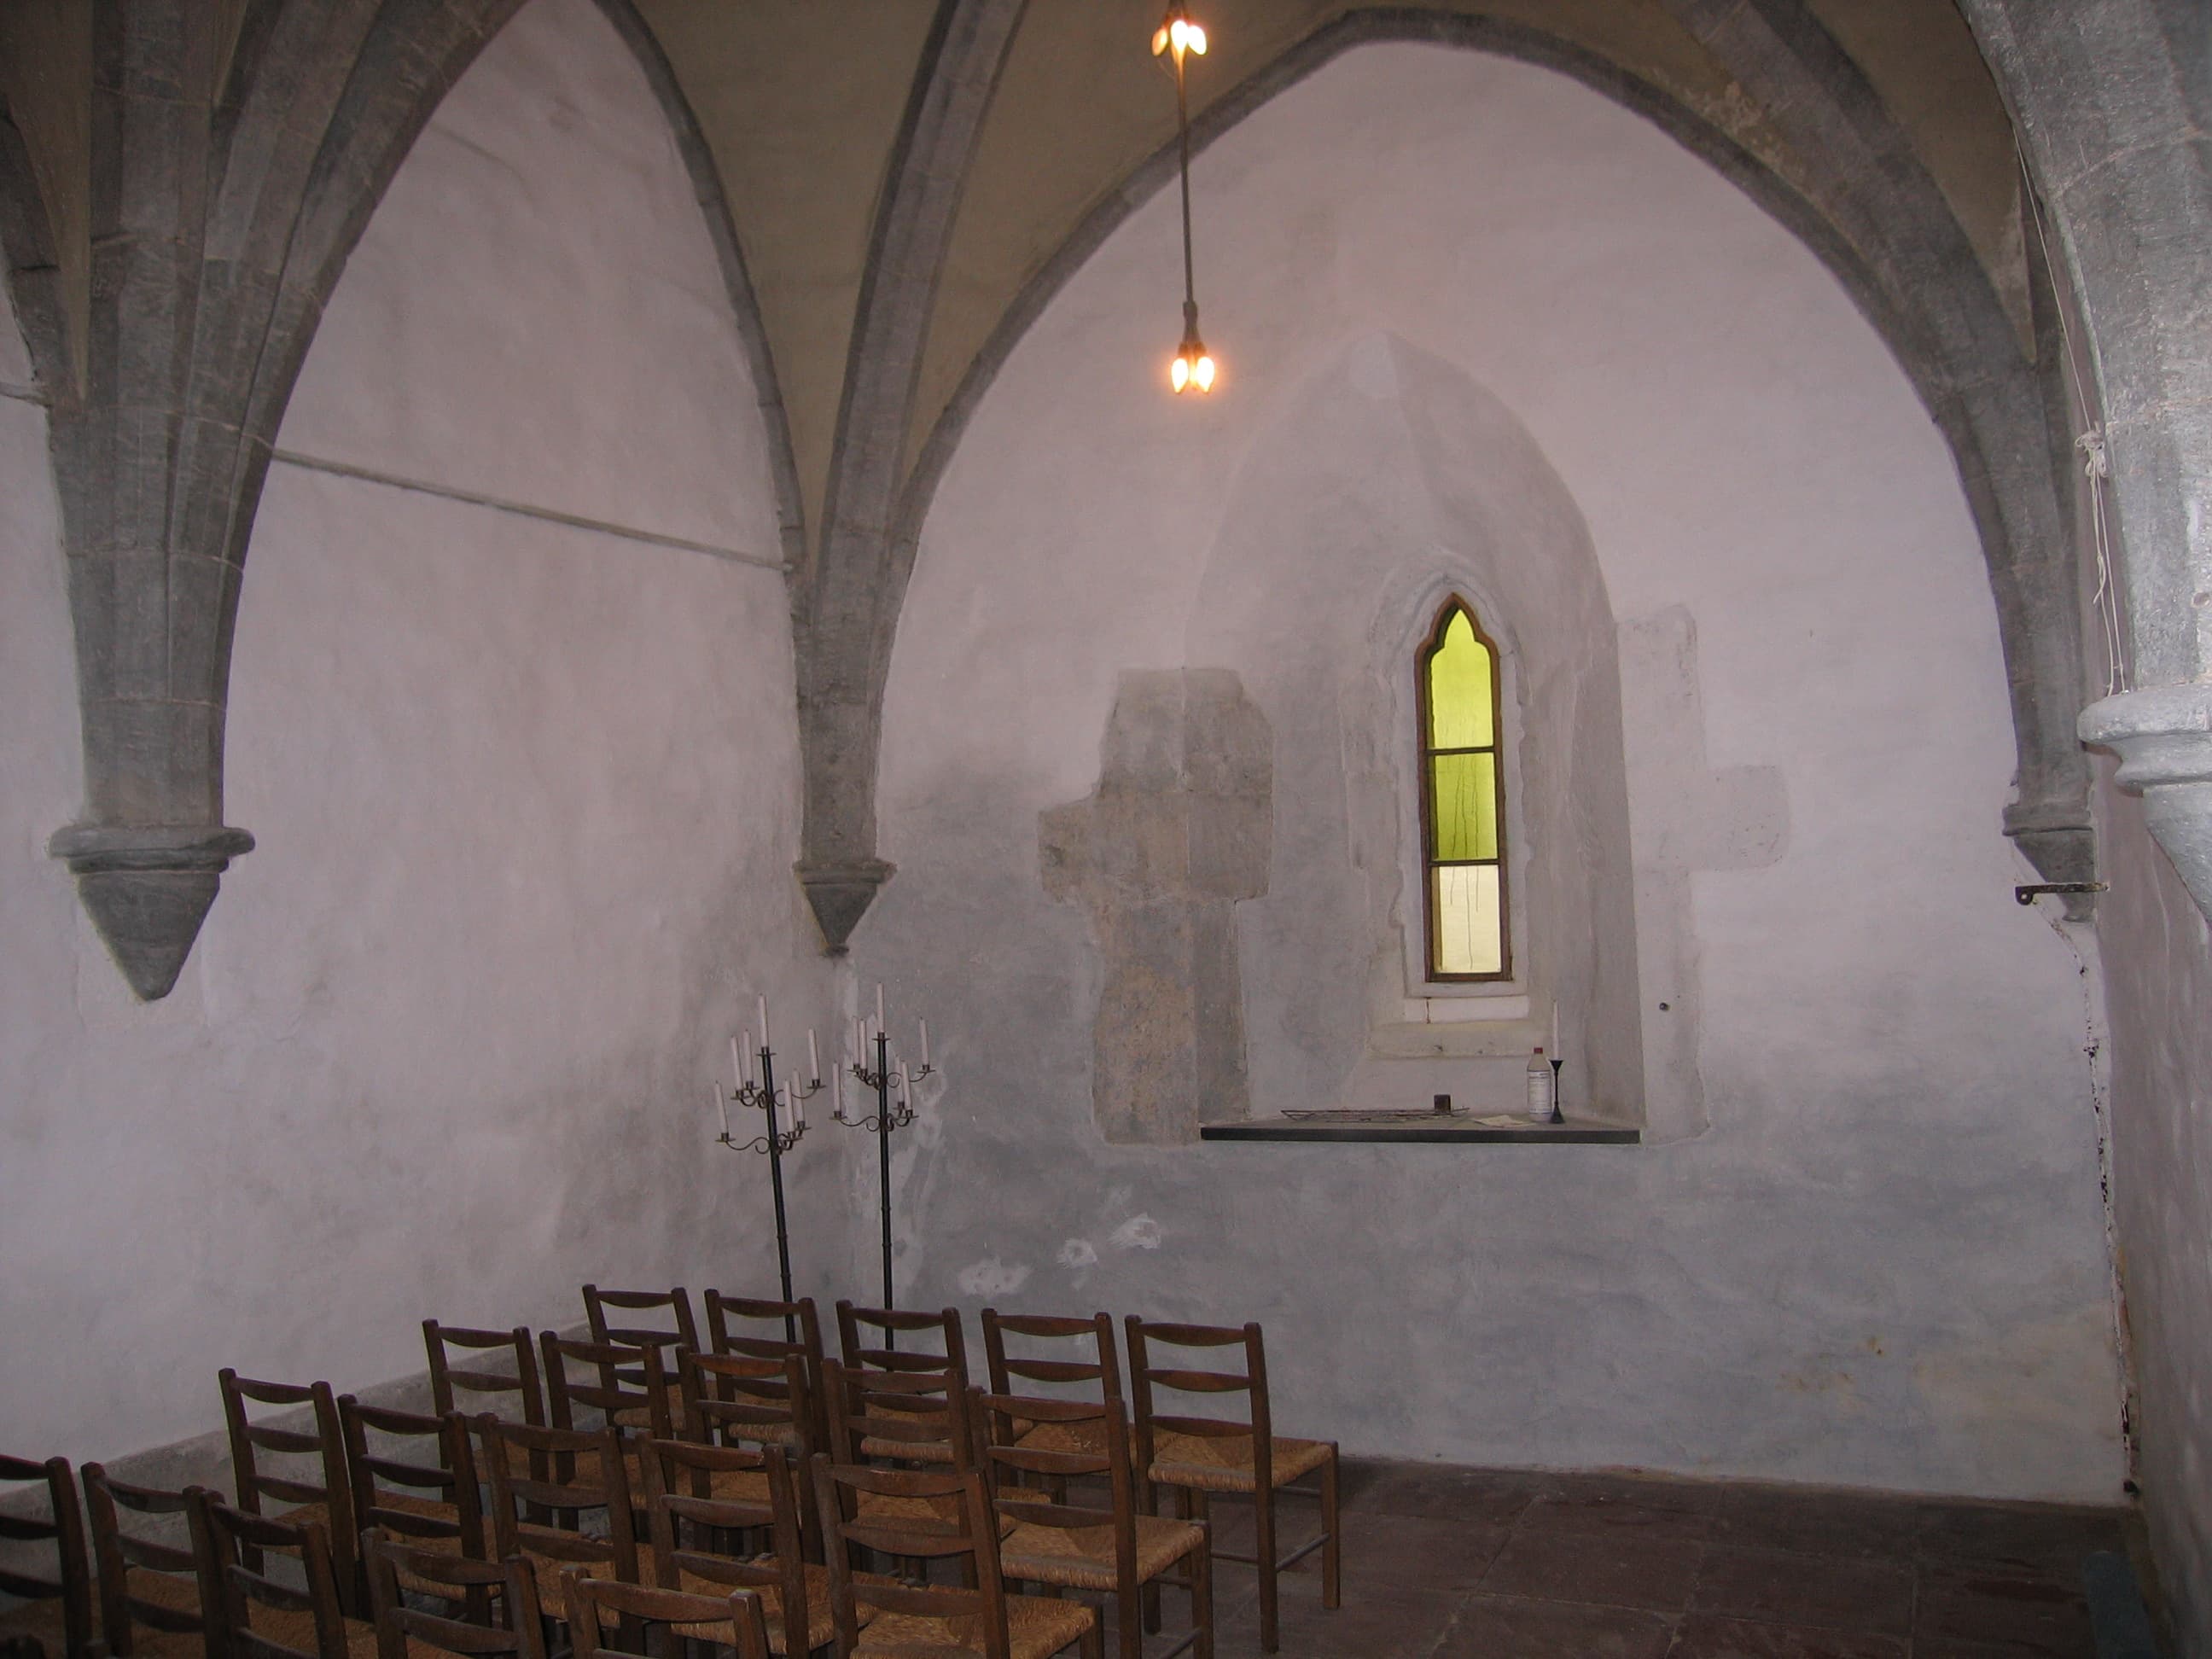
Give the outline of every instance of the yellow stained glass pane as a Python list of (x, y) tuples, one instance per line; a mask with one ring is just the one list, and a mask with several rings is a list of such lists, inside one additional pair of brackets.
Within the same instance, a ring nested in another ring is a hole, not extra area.
[(1495, 860), (1498, 855), (1496, 774), (1497, 758), (1493, 751), (1431, 756), (1432, 859), (1436, 860)]
[(1433, 749), (1487, 747), (1494, 745), (1492, 678), (1494, 668), (1492, 651), (1478, 639), (1465, 611), (1455, 609), (1443, 639), (1427, 662), (1429, 730), (1427, 747)]
[(1503, 969), (1503, 926), (1498, 867), (1491, 865), (1432, 867), (1434, 930), (1432, 971), (1446, 975), (1497, 974)]

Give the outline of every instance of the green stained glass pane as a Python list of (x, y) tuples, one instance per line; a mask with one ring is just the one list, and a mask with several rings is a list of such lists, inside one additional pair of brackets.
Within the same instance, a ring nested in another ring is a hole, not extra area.
[(1431, 757), (1433, 811), (1431, 858), (1437, 861), (1494, 860), (1498, 856), (1497, 762), (1494, 752), (1437, 755)]
[(1434, 972), (1448, 975), (1496, 974), (1503, 971), (1504, 942), (1499, 872), (1497, 866), (1438, 866), (1433, 869)]
[(1440, 644), (1428, 659), (1429, 748), (1437, 749), (1494, 746), (1492, 678), (1494, 668), (1492, 651), (1478, 639), (1465, 611), (1455, 609)]

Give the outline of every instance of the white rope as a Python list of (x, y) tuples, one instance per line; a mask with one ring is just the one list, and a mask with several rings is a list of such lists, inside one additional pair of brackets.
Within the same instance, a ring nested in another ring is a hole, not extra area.
[(2062, 369), (2075, 418), (2080, 426), (2073, 447), (2084, 457), (2084, 475), (2087, 481), (2097, 574), (2094, 602), (2107, 658), (2106, 696), (2132, 687), (2125, 660), (2125, 643), (2112, 572), (2112, 550), (2106, 495), (2111, 469), (2103, 434), (2093, 415), (2063, 293), (2060, 287), (2033, 177), (2016, 146), (2022, 185), (2046, 270), (2050, 275), (2063, 349)]

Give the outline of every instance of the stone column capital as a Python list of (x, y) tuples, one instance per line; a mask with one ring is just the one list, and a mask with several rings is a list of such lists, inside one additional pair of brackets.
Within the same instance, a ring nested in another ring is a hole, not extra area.
[(76, 879), (81, 900), (134, 993), (145, 1001), (167, 994), (181, 971), (231, 859), (253, 848), (253, 836), (242, 830), (216, 824), (141, 825), (80, 823), (58, 830), (49, 839), (49, 854), (65, 860)]
[(2115, 778), (2121, 787), (2144, 798), (2148, 825), (2179, 872), (2201, 912), (2212, 921), (2212, 683), (2199, 681), (2135, 690), (2103, 699), (2082, 711), (2076, 727), (2083, 742), (2116, 752), (2122, 762)]
[(849, 935), (869, 907), (878, 890), (895, 874), (896, 866), (881, 859), (862, 858), (840, 860), (801, 860), (793, 866), (823, 937), (826, 954), (837, 957), (846, 953)]

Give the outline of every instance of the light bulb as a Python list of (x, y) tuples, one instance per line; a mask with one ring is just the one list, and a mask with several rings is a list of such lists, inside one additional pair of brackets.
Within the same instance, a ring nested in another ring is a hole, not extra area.
[(1181, 354), (1172, 360), (1170, 368), (1170, 378), (1173, 391), (1179, 394), (1185, 390), (1191, 379), (1191, 366), (1188, 358)]
[(1170, 42), (1170, 28), (1164, 22), (1155, 33), (1152, 43), (1152, 52), (1156, 58), (1167, 51)]
[(1207, 48), (1207, 38), (1205, 29), (1195, 22), (1186, 24), (1185, 47), (1190, 53), (1201, 56), (1206, 54)]
[(1200, 355), (1192, 373), (1192, 378), (1200, 393), (1209, 392), (1215, 380), (1216, 365), (1210, 355)]

